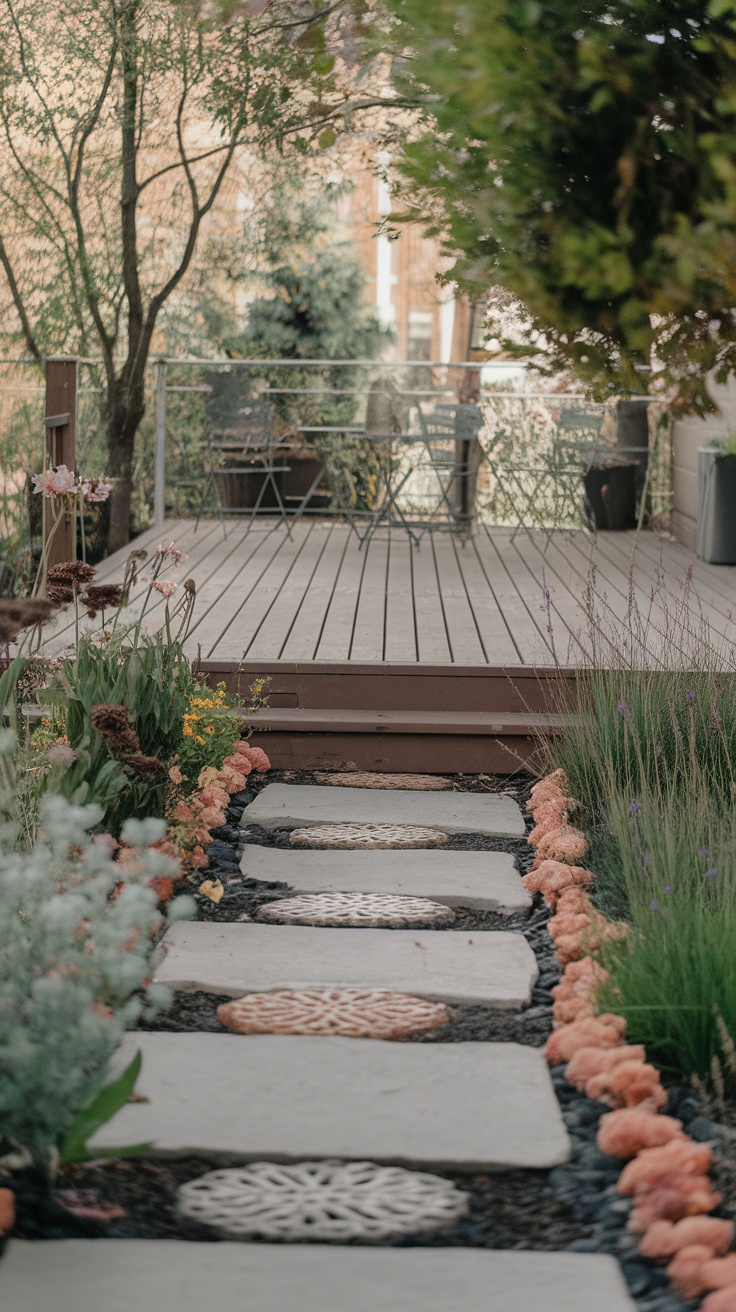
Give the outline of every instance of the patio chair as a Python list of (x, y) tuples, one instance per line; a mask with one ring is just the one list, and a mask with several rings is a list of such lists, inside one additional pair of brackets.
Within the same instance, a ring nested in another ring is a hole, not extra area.
[(437, 511), (444, 509), (452, 526), (464, 531), (472, 531), (475, 485), (481, 456), (478, 435), (485, 421), (479, 406), (473, 404), (440, 402), (427, 414), (419, 403), (417, 409), (421, 439), (426, 457), (425, 468), (429, 468), (436, 479), (440, 495)]

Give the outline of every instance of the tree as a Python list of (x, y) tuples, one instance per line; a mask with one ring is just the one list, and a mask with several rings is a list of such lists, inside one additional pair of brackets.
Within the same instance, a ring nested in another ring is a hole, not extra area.
[(736, 367), (736, 5), (730, 0), (559, 0), (554, 5), (525, 0), (387, 0), (400, 20), (397, 39), (410, 49), (403, 81), (423, 91), (429, 127), (405, 148), (404, 169), (416, 189), (412, 218), (421, 214), (458, 257), (452, 275), (476, 295), (495, 284), (514, 294), (527, 307), (527, 343), (543, 343), (552, 365), (569, 365), (598, 389), (642, 388), (641, 370), (652, 363), (683, 404), (701, 412), (714, 408), (705, 383), (710, 370), (723, 382)]
[[(364, 297), (365, 272), (346, 242), (337, 239), (332, 188), (306, 197), (287, 183), (275, 196), (262, 217), (261, 228), (263, 234), (261, 292), (249, 303), (246, 332), (223, 343), (227, 352), (254, 359), (370, 360), (378, 358), (393, 339), (393, 330), (384, 326)], [(335, 426), (354, 424), (359, 402), (358, 394), (366, 378), (365, 368), (324, 365), (318, 369), (289, 367), (286, 378), (283, 369), (251, 369), (252, 379), (260, 377), (276, 386), (297, 390), (276, 395), (276, 409), (292, 432), (301, 424)], [(314, 436), (310, 445), (327, 457), (333, 482), (340, 481), (344, 497), (356, 504), (371, 504), (381, 470), (381, 458), (374, 446), (346, 432)]]
[(113, 550), (129, 540), (133, 440), (145, 410), (145, 369), (161, 312), (183, 282), (224, 189), (243, 158), (270, 153), (302, 155), (313, 147), (328, 147), (351, 114), (376, 103), (376, 96), (353, 93), (350, 60), (352, 24), (364, 0), (337, 0), (322, 6), (315, 0), (250, 0), (236, 7), (230, 20), (204, 19), (188, 0), (173, 7), (167, 0), (67, 0), (62, 23), (43, 0), (0, 0), (0, 134), (4, 148), (0, 166), (0, 257), (15, 334), (39, 363), (46, 352), (71, 351), (101, 359), (109, 472), (114, 478), (109, 545)]

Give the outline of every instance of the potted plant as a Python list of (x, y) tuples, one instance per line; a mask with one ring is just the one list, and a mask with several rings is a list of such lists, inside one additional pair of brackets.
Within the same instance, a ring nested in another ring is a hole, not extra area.
[(696, 554), (707, 563), (736, 564), (736, 516), (733, 511), (736, 504), (736, 431), (729, 430), (721, 436), (714, 437), (711, 443), (699, 449), (699, 507), (696, 542)]
[(626, 530), (635, 528), (637, 523), (636, 506), (636, 484), (638, 464), (622, 456), (618, 457), (614, 453), (599, 456), (584, 476), (588, 518), (595, 530)]

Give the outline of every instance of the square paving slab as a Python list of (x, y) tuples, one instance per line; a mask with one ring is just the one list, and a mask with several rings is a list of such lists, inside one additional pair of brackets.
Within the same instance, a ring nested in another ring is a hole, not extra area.
[(156, 1312), (332, 1312), (588, 1312), (592, 1306), (603, 1312), (635, 1312), (616, 1261), (612, 1257), (585, 1254), (419, 1248), (333, 1248), (323, 1245), (283, 1245), (132, 1240), (59, 1240), (43, 1242), (13, 1241), (0, 1265), (0, 1304), (4, 1312), (134, 1312), (155, 1307)]
[(513, 855), (502, 852), (473, 852), (438, 850), (374, 851), (296, 850), (292, 851), (247, 844), (240, 864), (245, 876), (261, 880), (284, 882), (297, 892), (361, 892), (425, 897), (451, 906), (460, 905), (509, 913), (525, 910), (531, 906), (532, 898), (523, 885)]
[(512, 798), (494, 794), (483, 795), (455, 792), (432, 793), (404, 790), (387, 791), (275, 783), (267, 785), (243, 813), (243, 825), (256, 824), (266, 828), (289, 827), (328, 823), (385, 823), (430, 826), (448, 833), (474, 833), (502, 837), (521, 838), (527, 832), (520, 808)]
[(162, 942), (167, 955), (156, 970), (155, 980), (175, 988), (241, 996), (246, 993), (282, 989), (337, 987), (385, 988), (450, 1002), (484, 1004), (498, 1008), (519, 1009), (529, 1003), (538, 972), (535, 956), (523, 936), (503, 931), (352, 929), (286, 925), (178, 922), (168, 930)]
[(569, 1141), (542, 1051), (521, 1045), (472, 1042), (457, 1044), (406, 1044), (339, 1037), (238, 1036), (203, 1033), (139, 1033), (127, 1035), (120, 1060), (129, 1060), (139, 1047), (144, 1061), (136, 1090), (150, 1101), (128, 1104), (91, 1139), (92, 1152), (149, 1141), (157, 1152), (183, 1154), (230, 1152), (245, 1160), (294, 1160), (320, 1158), (384, 1161), (409, 1166), (476, 1171), (550, 1167), (569, 1160)]

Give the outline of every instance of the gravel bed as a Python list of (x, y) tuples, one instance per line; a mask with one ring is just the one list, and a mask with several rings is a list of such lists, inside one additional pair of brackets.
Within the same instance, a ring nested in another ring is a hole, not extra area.
[[(210, 1242), (219, 1238), (208, 1228), (176, 1215), (176, 1189), (183, 1183), (216, 1168), (234, 1164), (234, 1158), (215, 1154), (199, 1157), (92, 1163), (67, 1169), (58, 1176), (54, 1190), (93, 1191), (100, 1199), (122, 1206), (126, 1217), (104, 1224), (78, 1220), (55, 1204), (52, 1196), (42, 1197), (39, 1177), (25, 1172), (19, 1193), (17, 1235), (22, 1238), (55, 1238), (92, 1237), (200, 1240)], [(450, 1230), (398, 1240), (394, 1246), (457, 1246), (554, 1251), (568, 1246), (586, 1232), (568, 1204), (553, 1197), (546, 1171), (513, 1171), (498, 1176), (470, 1176), (447, 1172), (438, 1172), (471, 1194), (470, 1214)]]

